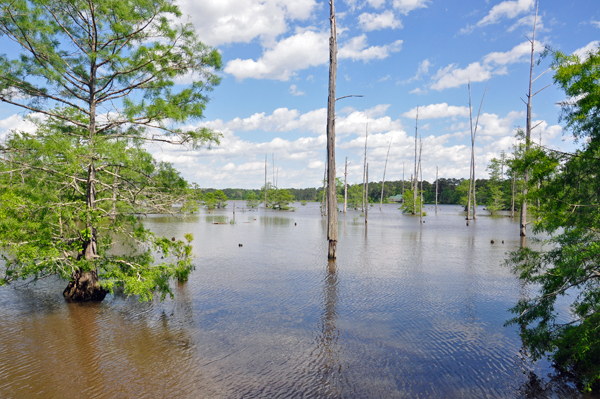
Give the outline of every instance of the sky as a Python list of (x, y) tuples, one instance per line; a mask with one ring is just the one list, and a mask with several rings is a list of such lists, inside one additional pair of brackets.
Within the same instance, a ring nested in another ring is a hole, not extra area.
[[(346, 157), (348, 161), (348, 183), (362, 182), (365, 134), (368, 130), (369, 181), (381, 181), (391, 140), (385, 180), (409, 179), (414, 167), (415, 116), (418, 107), (418, 131), (423, 140), (422, 159), (424, 180), (434, 181), (438, 167), (440, 178), (467, 178), (470, 156), (469, 96), (468, 83), (470, 79), (474, 120), (487, 86), (476, 137), (476, 177), (487, 178), (486, 165), (503, 150), (511, 152), (516, 128), (524, 128), (533, 24), (536, 7), (534, 0), (481, 1), (463, 0), (336, 0), (335, 5), (338, 28), (338, 68), (336, 96), (361, 95), (336, 101), (336, 168), (338, 177), (343, 178)], [(329, 58), (329, 2), (313, 0), (182, 0), (178, 3), (188, 22), (193, 23), (201, 40), (219, 50), (223, 58), (222, 81), (211, 94), (204, 118), (193, 125), (209, 127), (222, 134), (221, 144), (195, 150), (173, 146), (152, 146), (148, 148), (158, 160), (172, 162), (187, 180), (205, 188), (259, 188), (264, 184), (265, 154), (268, 158), (268, 180), (283, 188), (321, 187), (326, 155), (326, 117)], [(542, 0), (539, 4), (535, 45), (536, 59), (544, 47), (581, 55), (600, 46), (600, 8), (596, 0)], [(533, 92), (544, 89), (533, 98), (533, 137), (544, 145), (570, 152), (578, 146), (561, 126), (559, 102), (565, 99), (562, 91), (552, 85), (552, 72), (543, 75), (533, 83)], [(0, 104), (0, 136), (24, 125), (22, 111)], [(544, 57), (534, 69), (534, 78), (548, 70), (550, 59)]]

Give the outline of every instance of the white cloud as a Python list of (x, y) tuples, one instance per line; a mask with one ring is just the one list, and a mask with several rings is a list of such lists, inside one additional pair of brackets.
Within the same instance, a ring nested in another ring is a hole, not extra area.
[(430, 0), (393, 0), (393, 7), (397, 9), (402, 13), (406, 15), (411, 11), (420, 8), (426, 8)]
[(238, 81), (248, 78), (263, 79), (273, 79), (287, 81), (294, 75), (295, 71), (327, 63), (329, 48), (328, 40), (329, 34), (325, 32), (316, 32), (309, 29), (279, 41), (273, 48), (267, 49), (257, 61), (250, 59), (237, 59), (229, 61), (224, 69), (226, 73), (232, 74)]
[[(291, 110), (287, 108), (277, 108), (270, 116), (263, 112), (254, 114), (246, 118), (235, 118), (227, 122), (220, 120), (208, 121), (201, 124), (217, 131), (261, 131), (277, 132), (306, 131), (318, 134), (325, 134), (327, 109), (325, 108), (316, 109), (302, 114), (297, 110)], [(401, 128), (401, 122), (384, 115), (390, 104), (381, 104), (363, 111), (359, 111), (348, 108), (350, 112), (347, 116), (342, 116), (340, 112), (336, 117), (336, 133), (343, 135), (354, 133), (363, 134), (365, 125), (369, 120), (369, 131), (380, 132)]]
[(387, 0), (366, 0), (367, 3), (372, 7), (376, 9), (378, 9), (384, 5), (386, 1)]
[(413, 82), (411, 81), (419, 80), (423, 77), (422, 76), (427, 74), (429, 70), (429, 69), (432, 65), (430, 61), (426, 59), (419, 63), (417, 71), (415, 75), (411, 78), (407, 80), (402, 82), (403, 84)]
[(415, 89), (409, 92), (409, 94), (416, 94), (421, 95), (419, 94), (424, 94), (427, 92), (425, 91), (420, 88), (415, 88)]
[(292, 95), (297, 96), (304, 95), (305, 93), (297, 88), (297, 85), (294, 84), (290, 86), (289, 91)]
[(364, 31), (371, 31), (384, 29), (388, 28), (393, 29), (402, 28), (402, 24), (400, 20), (396, 19), (393, 12), (388, 10), (380, 14), (370, 13), (365, 13), (361, 14), (358, 18), (360, 27)]
[(217, 45), (235, 42), (241, 42), (248, 43), (257, 37), (266, 42), (272, 41), (279, 35), (284, 33), (288, 30), (287, 21), (296, 20), (307, 20), (318, 6), (315, 0), (205, 0), (200, 2), (191, 0), (184, 0), (179, 4), (184, 15), (190, 15), (191, 21), (195, 26), (201, 40), (210, 45)]
[(596, 21), (592, 20), (591, 23), (593, 25), (597, 27), (598, 28), (600, 28), (600, 21)]
[(479, 27), (497, 23), (503, 18), (507, 18), (511, 19), (516, 17), (520, 14), (527, 12), (534, 6), (534, 0), (517, 0), (515, 1), (504, 1), (494, 6), (487, 15), (476, 24)]
[[(523, 42), (512, 49), (506, 52), (493, 52), (488, 54), (483, 57), (484, 64), (489, 64), (504, 65), (521, 62), (526, 62), (530, 61), (531, 49), (531, 42)], [(535, 50), (540, 51), (543, 47), (540, 42), (536, 41), (535, 44)]]
[(360, 60), (367, 61), (374, 59), (386, 59), (391, 53), (401, 51), (403, 40), (398, 40), (388, 45), (367, 47), (367, 38), (365, 34), (361, 35), (353, 38), (346, 42), (339, 50), (338, 55), (340, 59), (348, 58), (354, 61)]
[[(460, 116), (463, 117), (469, 117), (469, 111), (468, 107), (464, 106), (450, 106), (446, 103), (441, 103), (439, 104), (433, 104), (421, 107), (418, 108), (418, 113), (419, 119), (430, 119), (452, 117)], [(414, 119), (417, 113), (417, 109), (416, 107), (408, 111), (401, 115), (407, 118)]]
[[(468, 83), (469, 79), (473, 82), (479, 82), (489, 80), (493, 74), (498, 75), (507, 74), (506, 65), (522, 62), (527, 62), (531, 53), (531, 46), (529, 42), (524, 42), (517, 45), (507, 52), (493, 52), (488, 54), (483, 57), (483, 62), (473, 62), (463, 69), (459, 68), (456, 64), (451, 64), (444, 68), (440, 68), (437, 73), (433, 76), (430, 88), (438, 91), (449, 88), (454, 88)], [(540, 51), (543, 47), (540, 43), (536, 41), (535, 51)]]
[[(271, 48), (267, 49), (257, 61), (250, 59), (243, 60), (239, 58), (228, 62), (225, 68), (225, 72), (233, 75), (238, 81), (248, 78), (263, 79), (272, 79), (286, 81), (295, 75), (296, 71), (327, 63), (329, 51), (328, 32), (316, 32), (312, 30), (304, 30), (280, 41)], [(342, 44), (338, 52), (338, 59), (346, 59), (368, 61), (374, 59), (384, 59), (394, 52), (401, 51), (402, 39), (388, 45), (368, 47), (366, 34), (364, 34), (353, 38)]]
[[(473, 82), (479, 82), (489, 80), (492, 75), (491, 69), (489, 65), (483, 65), (478, 62), (475, 62), (470, 64), (464, 69), (457, 68), (456, 64), (451, 64), (448, 66), (439, 70), (433, 78), (434, 83), (430, 85), (431, 89), (440, 91), (444, 89), (458, 87), (467, 83), (469, 79)], [(503, 71), (500, 70), (495, 72), (501, 75)]]
[(579, 56), (580, 60), (583, 61), (587, 60), (588, 57), (590, 52), (597, 52), (600, 45), (600, 41), (596, 40), (589, 43), (585, 46), (574, 51), (573, 54)]
[[(508, 32), (512, 32), (518, 28), (523, 27), (530, 32), (533, 30), (534, 21), (535, 19), (535, 15), (529, 15), (521, 18), (507, 29)], [(542, 19), (542, 15), (538, 15), (536, 23), (536, 33), (547, 31), (544, 26)]]

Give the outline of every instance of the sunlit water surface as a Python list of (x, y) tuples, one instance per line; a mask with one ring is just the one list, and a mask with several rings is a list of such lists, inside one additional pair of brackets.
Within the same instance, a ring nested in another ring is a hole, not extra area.
[(242, 211), (243, 202), (237, 202), (234, 224), (231, 203), (226, 211), (204, 211), (183, 221), (164, 216), (147, 217), (147, 226), (157, 233), (180, 238), (187, 232), (194, 233), (195, 271), (186, 285), (174, 285), (174, 298), (145, 304), (121, 295), (109, 296), (101, 303), (69, 304), (61, 298), (66, 282), (57, 280), (0, 288), (0, 398), (142, 398), (146, 397), (219, 398), (285, 397), (432, 398), (583, 397), (569, 381), (549, 375), (554, 371), (545, 360), (533, 365), (523, 348), (515, 327), (503, 327), (510, 314), (507, 310), (528, 292), (503, 263), (507, 252), (519, 247), (518, 223), (508, 217), (489, 217), (485, 211), (468, 228), (458, 206), (441, 206), (437, 216), (430, 205), (423, 225), (418, 218), (401, 214), (393, 204), (370, 208), (367, 228), (358, 211), (339, 214), (338, 262), (327, 261), (326, 225), (317, 204), (297, 205), (296, 212)]

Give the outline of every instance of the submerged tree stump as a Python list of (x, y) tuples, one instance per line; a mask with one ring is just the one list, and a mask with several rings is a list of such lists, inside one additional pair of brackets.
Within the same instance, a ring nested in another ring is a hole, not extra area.
[(108, 292), (100, 286), (98, 276), (96, 271), (91, 271), (83, 272), (79, 270), (72, 275), (72, 278), (68, 285), (63, 292), (63, 296), (67, 301), (72, 302), (102, 301)]

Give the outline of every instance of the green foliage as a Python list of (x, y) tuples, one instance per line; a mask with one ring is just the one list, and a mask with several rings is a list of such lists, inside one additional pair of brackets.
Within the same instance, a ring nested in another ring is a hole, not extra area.
[[(206, 128), (189, 128), (189, 121), (202, 118), (209, 93), (220, 80), (216, 73), (221, 67), (220, 53), (199, 41), (191, 24), (179, 24), (180, 10), (171, 0), (90, 1), (76, 0), (0, 0), (0, 37), (21, 47), (0, 57), (0, 100), (44, 117), (35, 136), (17, 133), (7, 142), (0, 165), (0, 215), (0, 242), (6, 262), (4, 284), (16, 279), (57, 274), (65, 278), (75, 278), (76, 271), (97, 270), (101, 284), (110, 289), (119, 286), (147, 301), (157, 291), (164, 295), (170, 292), (168, 281), (172, 278), (185, 279), (191, 268), (191, 248), (189, 243), (156, 237), (146, 230), (135, 214), (151, 212), (171, 213), (173, 204), (183, 204), (186, 210), (189, 188), (170, 164), (156, 163), (140, 144), (147, 142), (184, 144), (193, 148), (218, 141), (220, 135)], [(115, 256), (111, 251), (118, 237), (128, 243), (130, 250), (128, 256)], [(165, 262), (156, 265), (153, 259), (154, 253), (162, 253)], [(183, 77), (193, 80), (188, 84), (181, 84)]]
[(349, 186), (348, 187), (347, 204), (347, 208), (352, 209), (357, 209), (362, 206), (362, 185), (358, 184)]
[[(422, 206), (420, 192), (417, 193), (417, 199), (415, 203), (413, 190), (408, 190), (404, 192), (403, 198), (403, 202), (400, 207), (403, 213), (418, 214), (423, 211)], [(416, 213), (414, 212), (416, 208)], [(425, 213), (422, 214), (425, 215)]]
[(489, 184), (487, 185), (488, 197), (486, 204), (486, 208), (491, 214), (495, 214), (499, 210), (504, 209), (503, 199), (502, 180), (501, 172), (502, 164), (500, 159), (493, 158), (487, 168), (490, 175)]
[[(268, 183), (267, 185), (268, 189), (267, 194), (267, 201), (265, 205), (268, 208), (282, 210), (291, 210), (289, 204), (294, 201), (294, 197), (288, 190), (284, 189), (279, 189)], [(264, 199), (265, 186), (262, 186), (260, 195)]]
[(255, 193), (253, 191), (249, 191), (246, 197), (246, 206), (252, 209), (257, 208), (260, 202), (257, 198)]
[(208, 209), (213, 209), (217, 208), (218, 209), (227, 207), (227, 197), (222, 190), (217, 190), (214, 192), (210, 192), (205, 194), (204, 199), (205, 204)]
[[(129, 146), (123, 141), (104, 142), (101, 151), (103, 165), (97, 167), (95, 177), (98, 183), (95, 208), (90, 210), (86, 203), (87, 171), (80, 166), (88, 156), (88, 149), (81, 145), (81, 138), (73, 135), (65, 135), (55, 129), (63, 123), (51, 120), (39, 126), (36, 135), (14, 133), (6, 142), (5, 149), (8, 155), (0, 163), (0, 245), (5, 263), (4, 275), (0, 279), (0, 286), (16, 280), (57, 275), (68, 280), (76, 270), (97, 270), (101, 285), (111, 291), (118, 286), (130, 295), (139, 295), (141, 300), (149, 300), (157, 290), (163, 297), (171, 292), (168, 283), (170, 279), (185, 280), (192, 269), (191, 235), (186, 236), (186, 241), (158, 237), (144, 228), (142, 221), (137, 215), (141, 213), (172, 212), (171, 205), (185, 199), (187, 184), (169, 164), (155, 162), (147, 152), (138, 146)], [(92, 232), (99, 242), (95, 259), (86, 259), (82, 254), (92, 237)], [(126, 255), (116, 255), (114, 249), (119, 244), (129, 248)], [(164, 179), (168, 175), (175, 187), (167, 185)], [(84, 227), (91, 216), (93, 221), (91, 229)], [(164, 259), (160, 264), (155, 262), (156, 253)]]
[[(600, 190), (600, 136), (598, 132), (598, 114), (600, 110), (599, 82), (600, 60), (597, 49), (586, 61), (556, 53), (554, 65), (556, 73), (554, 79), (569, 96), (577, 96), (568, 104), (563, 104), (563, 117), (577, 138), (586, 137), (581, 149), (572, 154), (568, 154), (535, 147), (515, 160), (514, 167), (522, 170), (529, 168), (531, 177), (527, 202), (541, 201), (533, 231), (549, 234), (547, 250), (524, 248), (512, 254), (510, 262), (521, 280), (539, 287), (538, 295), (520, 300), (512, 310), (516, 316), (507, 323), (521, 326), (523, 341), (534, 357), (538, 358), (548, 355), (559, 368), (573, 373), (581, 380), (583, 390), (600, 390), (600, 281)], [(554, 307), (558, 297), (571, 298), (570, 315), (560, 315)]]

